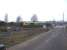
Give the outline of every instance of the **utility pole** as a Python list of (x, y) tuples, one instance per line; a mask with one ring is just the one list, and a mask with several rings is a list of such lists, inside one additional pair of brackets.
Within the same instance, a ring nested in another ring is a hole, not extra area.
[(64, 22), (64, 11), (63, 13), (63, 24)]
[(54, 26), (56, 26), (56, 22), (54, 18), (53, 21)]
[(65, 29), (64, 20), (64, 11), (63, 13), (63, 25)]

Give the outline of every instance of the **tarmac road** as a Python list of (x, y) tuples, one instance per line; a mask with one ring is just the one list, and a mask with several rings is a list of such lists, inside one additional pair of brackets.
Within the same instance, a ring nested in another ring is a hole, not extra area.
[(64, 29), (62, 28), (55, 28), (55, 29), (50, 31), (46, 33), (43, 33), (39, 35), (36, 37), (35, 37), (32, 39), (25, 42), (12, 47), (7, 49), (8, 50), (64, 50)]

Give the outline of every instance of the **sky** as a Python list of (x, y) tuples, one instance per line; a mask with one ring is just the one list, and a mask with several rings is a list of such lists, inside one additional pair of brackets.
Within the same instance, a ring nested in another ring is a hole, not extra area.
[(67, 17), (66, 12), (67, 14), (67, 0), (0, 0), (0, 20), (4, 20), (5, 13), (6, 14), (8, 14), (8, 20), (11, 21), (16, 21), (16, 18), (19, 16), (21, 16), (21, 20), (24, 21), (30, 21), (31, 17), (35, 14), (37, 15), (39, 21), (50, 21), (54, 20), (57, 21), (61, 21), (63, 18), (63, 13), (64, 11), (65, 21), (67, 21), (66, 19), (67, 19), (66, 15)]
[(64, 0), (64, 13), (65, 19), (67, 22), (67, 0)]

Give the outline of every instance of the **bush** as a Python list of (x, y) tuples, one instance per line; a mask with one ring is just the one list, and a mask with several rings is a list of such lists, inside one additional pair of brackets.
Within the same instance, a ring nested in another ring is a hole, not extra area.
[(33, 28), (42, 27), (42, 25), (31, 23), (29, 25), (25, 25), (22, 27), (27, 28)]

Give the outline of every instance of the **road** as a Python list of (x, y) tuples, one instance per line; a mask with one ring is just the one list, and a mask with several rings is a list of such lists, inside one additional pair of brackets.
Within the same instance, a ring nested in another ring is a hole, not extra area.
[(62, 28), (55, 28), (55, 29), (50, 31), (46, 33), (43, 33), (39, 35), (36, 37), (34, 37), (34, 38), (23, 43), (12, 47), (7, 49), (8, 50), (64, 50), (64, 29)]

